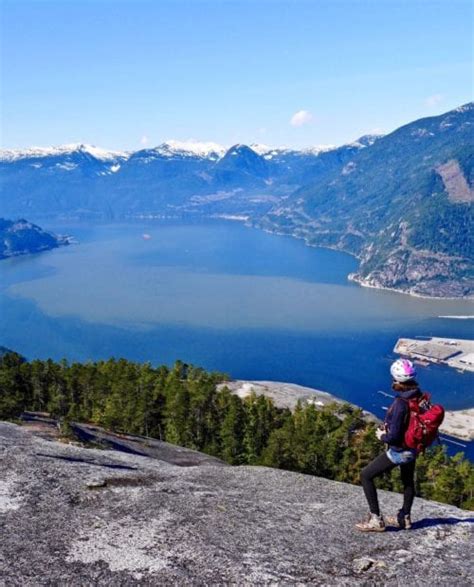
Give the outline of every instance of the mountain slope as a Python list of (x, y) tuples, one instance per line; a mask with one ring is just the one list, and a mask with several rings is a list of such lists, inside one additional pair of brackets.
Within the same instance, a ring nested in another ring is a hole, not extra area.
[(111, 212), (107, 194), (101, 191), (105, 177), (114, 175), (129, 156), (124, 153), (109, 152), (86, 145), (67, 145), (62, 147), (30, 149), (23, 151), (3, 150), (0, 157), (0, 215), (12, 217), (24, 216), (33, 217), (65, 215), (91, 217), (110, 217)]
[(365, 285), (402, 290), (412, 293), (440, 296), (464, 296), (474, 294), (473, 190), (474, 104), (468, 104), (443, 115), (415, 121), (378, 140), (369, 148), (359, 151), (352, 161), (317, 183), (312, 183), (296, 192), (282, 206), (277, 206), (257, 223), (261, 227), (298, 236), (315, 246), (326, 246), (350, 252), (361, 260), (360, 270), (351, 278)]
[[(82, 448), (36, 437), (21, 427), (0, 422), (0, 512), (4, 529), (0, 536), (0, 573), (7, 584), (125, 585), (262, 583), (356, 585), (412, 585), (415, 577), (417, 585), (466, 585), (470, 583), (472, 552), (472, 515), (452, 506), (416, 499), (413, 514), (413, 530), (363, 536), (353, 531), (353, 524), (367, 511), (361, 488), (316, 477), (261, 467), (214, 466), (205, 461), (198, 466), (178, 466), (162, 460), (111, 451)], [(402, 496), (381, 491), (381, 504), (386, 512), (396, 512)]]

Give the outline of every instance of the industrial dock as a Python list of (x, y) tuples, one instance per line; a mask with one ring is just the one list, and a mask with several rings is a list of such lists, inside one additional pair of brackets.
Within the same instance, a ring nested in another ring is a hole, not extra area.
[(412, 359), (418, 364), (425, 365), (429, 363), (444, 364), (461, 371), (469, 371), (474, 372), (474, 340), (454, 339), (433, 337), (420, 340), (404, 338), (398, 339), (393, 352)]

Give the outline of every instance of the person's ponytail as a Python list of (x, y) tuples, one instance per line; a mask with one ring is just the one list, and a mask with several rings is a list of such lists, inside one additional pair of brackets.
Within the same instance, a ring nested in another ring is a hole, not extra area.
[(419, 389), (419, 387), (418, 383), (414, 380), (409, 380), (411, 381), (404, 382), (400, 382), (394, 381), (392, 384), (392, 390), (399, 393), (401, 392), (405, 392)]

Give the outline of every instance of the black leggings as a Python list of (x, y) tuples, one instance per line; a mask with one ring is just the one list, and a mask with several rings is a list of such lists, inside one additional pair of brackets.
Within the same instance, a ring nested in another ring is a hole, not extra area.
[(362, 470), (361, 475), (361, 481), (364, 492), (370, 508), (370, 512), (379, 516), (380, 512), (376, 488), (374, 482), (374, 478), (382, 474), (391, 470), (397, 466), (400, 466), (401, 478), (404, 488), (403, 512), (406, 516), (410, 514), (415, 494), (415, 489), (414, 476), (416, 460), (400, 465), (395, 465), (387, 456), (385, 452), (377, 457)]

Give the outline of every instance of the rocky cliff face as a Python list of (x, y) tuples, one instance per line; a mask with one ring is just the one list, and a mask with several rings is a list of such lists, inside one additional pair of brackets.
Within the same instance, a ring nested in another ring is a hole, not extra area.
[[(427, 251), (417, 251), (410, 248), (397, 247), (385, 255), (383, 264), (373, 269), (367, 269), (363, 260), (358, 272), (349, 275), (349, 279), (364, 286), (382, 289), (391, 289), (414, 295), (444, 298), (468, 298), (474, 295), (474, 280), (466, 276), (472, 272), (470, 262), (465, 258)], [(369, 263), (371, 250), (366, 258)]]
[[(175, 465), (169, 451), (165, 460), (117, 452), (77, 447), (35, 437), (23, 428), (0, 422), (0, 516), (2, 524), (0, 539), (0, 573), (6, 585), (66, 584), (71, 585), (141, 585), (279, 582), (283, 584), (308, 583), (319, 585), (469, 585), (471, 578), (473, 516), (466, 511), (418, 499), (414, 511), (415, 526), (411, 532), (395, 531), (374, 535), (360, 535), (352, 527), (367, 508), (360, 488), (304, 475), (257, 467), (231, 467), (203, 460), (193, 466)], [(382, 492), (381, 501), (385, 512), (394, 512), (400, 504), (400, 496)]]

